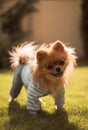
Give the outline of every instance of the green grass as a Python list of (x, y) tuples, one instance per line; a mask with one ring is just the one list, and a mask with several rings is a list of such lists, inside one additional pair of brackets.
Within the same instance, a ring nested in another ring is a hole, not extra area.
[(13, 104), (9, 106), (8, 103), (10, 86), (12, 81), (12, 77), (13, 73), (8, 71), (0, 71), (0, 130), (88, 130), (88, 67), (86, 66), (83, 66), (76, 68), (70, 81), (70, 83), (67, 87), (66, 85), (66, 102), (64, 106), (65, 110), (66, 111), (55, 112), (54, 105), (54, 103), (52, 97), (50, 96), (45, 97), (42, 99), (44, 102), (42, 105), (42, 110), (40, 114), (35, 116), (29, 114), (26, 108), (26, 92), (24, 88), (23, 88), (21, 93), (14, 103)]

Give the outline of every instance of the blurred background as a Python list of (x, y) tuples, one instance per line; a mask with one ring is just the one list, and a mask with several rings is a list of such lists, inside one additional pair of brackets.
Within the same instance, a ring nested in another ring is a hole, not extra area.
[(8, 68), (9, 66), (9, 59), (8, 51), (11, 50), (12, 46), (18, 45), (20, 43), (26, 41), (34, 41), (38, 43), (41, 42), (46, 43), (50, 42), (54, 42), (56, 40), (60, 40), (63, 42), (69, 43), (70, 46), (76, 48), (77, 56), (78, 56), (80, 61), (88, 61), (88, 0), (0, 0), (0, 68)]

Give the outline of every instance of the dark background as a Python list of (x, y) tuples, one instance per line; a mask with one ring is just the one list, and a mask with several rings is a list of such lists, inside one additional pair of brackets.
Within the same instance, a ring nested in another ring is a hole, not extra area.
[[(25, 32), (22, 30), (21, 22), (24, 17), (28, 14), (30, 14), (34, 12), (37, 12), (38, 10), (35, 5), (35, 4), (39, 2), (39, 0), (13, 0), (15, 1), (9, 0), (0, 0), (0, 68), (8, 68), (9, 66), (9, 62), (8, 57), (9, 59), (8, 50), (11, 50), (12, 46), (16, 45), (21, 42), (24, 41), (26, 35), (31, 35), (32, 32), (31, 31)], [(81, 0), (81, 4), (80, 7), (82, 12), (81, 19), (81, 23), (80, 30), (83, 41), (83, 47), (85, 54), (85, 60), (88, 60), (88, 0)]]

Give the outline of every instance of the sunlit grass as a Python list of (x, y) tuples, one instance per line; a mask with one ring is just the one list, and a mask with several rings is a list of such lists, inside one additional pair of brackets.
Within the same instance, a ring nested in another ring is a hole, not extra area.
[(10, 87), (12, 80), (13, 73), (8, 71), (0, 71), (0, 130), (88, 130), (88, 67), (86, 66), (82, 66), (75, 69), (75, 70), (68, 86), (66, 86), (66, 102), (64, 106), (65, 110), (66, 111), (55, 112), (54, 103), (53, 99), (51, 96), (47, 96), (41, 99), (43, 100), (42, 107), (42, 111), (39, 115), (33, 116), (29, 114), (26, 108), (26, 92), (24, 88), (23, 88), (21, 93), (14, 103), (10, 106), (8, 105), (9, 93)]

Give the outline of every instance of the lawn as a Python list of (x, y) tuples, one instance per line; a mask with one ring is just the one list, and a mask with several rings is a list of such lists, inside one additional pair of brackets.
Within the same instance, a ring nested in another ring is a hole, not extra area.
[(11, 85), (13, 72), (4, 70), (0, 71), (0, 130), (88, 130), (88, 66), (78, 66), (75, 70), (70, 80), (70, 82), (68, 86), (66, 86), (66, 102), (64, 106), (64, 111), (55, 112), (54, 103), (53, 99), (51, 96), (47, 96), (41, 99), (43, 100), (42, 106), (42, 110), (39, 115), (34, 116), (29, 114), (26, 108), (26, 92), (24, 88), (23, 88), (21, 93), (14, 103), (9, 106), (8, 104), (10, 85)]

